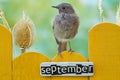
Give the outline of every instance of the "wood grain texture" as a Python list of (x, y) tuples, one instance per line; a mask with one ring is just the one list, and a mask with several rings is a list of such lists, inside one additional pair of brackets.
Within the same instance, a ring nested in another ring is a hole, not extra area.
[(96, 74), (92, 77), (90, 77), (90, 80), (120, 80), (120, 41), (119, 43), (120, 39), (120, 26), (116, 25), (117, 24), (107, 23), (102, 23), (95, 25), (89, 32), (89, 51), (90, 61), (93, 62), (94, 62), (94, 74)]

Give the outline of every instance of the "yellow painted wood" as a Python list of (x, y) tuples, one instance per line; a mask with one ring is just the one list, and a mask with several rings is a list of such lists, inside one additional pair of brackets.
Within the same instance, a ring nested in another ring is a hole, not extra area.
[(13, 68), (14, 68), (13, 71), (13, 80), (50, 80), (50, 77), (44, 77), (40, 76), (40, 64), (43, 62), (49, 62), (50, 61), (49, 58), (39, 53), (35, 52), (27, 52), (29, 53), (24, 53), (15, 59), (13, 65), (14, 63)]
[(11, 77), (12, 69), (12, 35), (9, 31), (9, 30), (4, 27), (6, 26), (0, 25), (0, 80), (11, 80), (12, 75)]
[[(62, 52), (61, 54), (62, 55), (58, 54), (53, 58), (52, 62), (87, 62), (87, 59), (79, 54), (80, 53), (75, 52), (71, 52), (73, 53), (66, 51)], [(78, 77), (72, 76), (74, 77), (70, 76), (72, 77), (60, 76), (55, 76), (51, 77), (52, 79), (53, 80), (88, 80), (88, 77)]]
[(89, 32), (89, 51), (90, 61), (93, 61), (94, 63), (94, 76), (89, 78), (91, 79), (89, 80), (120, 80), (120, 26), (116, 25), (117, 24), (107, 23), (100, 23), (102, 24), (98, 24), (93, 27)]

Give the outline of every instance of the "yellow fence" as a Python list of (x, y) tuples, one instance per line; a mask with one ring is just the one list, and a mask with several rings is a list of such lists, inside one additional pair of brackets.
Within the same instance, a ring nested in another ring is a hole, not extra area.
[(0, 25), (0, 80), (11, 80), (12, 78), (12, 35), (11, 34), (4, 26)]
[(92, 28), (89, 32), (89, 51), (90, 61), (93, 61), (94, 63), (94, 73), (95, 75), (89, 79), (92, 80), (120, 80), (120, 41), (119, 43), (120, 39), (120, 26), (110, 23), (102, 23), (100, 24), (99, 24)]
[(73, 52), (71, 55), (69, 51), (65, 51), (61, 53), (62, 57), (62, 59), (60, 55), (56, 55), (51, 61), (47, 56), (45, 56), (41, 53), (33, 52), (29, 52), (22, 54), (18, 57), (13, 60), (12, 59), (12, 35), (4, 26), (0, 25), (0, 80), (120, 80), (120, 39), (120, 26), (110, 23), (103, 23), (95, 25), (89, 32), (89, 60), (90, 61), (94, 63), (94, 76), (90, 77), (56, 77), (58, 76), (50, 77), (44, 77), (40, 76), (40, 67), (39, 67), (42, 62), (87, 62), (88, 60), (88, 59), (87, 59), (76, 52)]

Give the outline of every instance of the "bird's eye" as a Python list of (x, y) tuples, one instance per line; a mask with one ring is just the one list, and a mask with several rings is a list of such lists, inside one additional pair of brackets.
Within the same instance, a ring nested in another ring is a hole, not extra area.
[(63, 11), (65, 8), (66, 7), (62, 7)]

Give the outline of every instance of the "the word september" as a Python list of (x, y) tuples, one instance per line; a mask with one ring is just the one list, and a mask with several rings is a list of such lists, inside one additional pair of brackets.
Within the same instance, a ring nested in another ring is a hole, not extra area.
[(40, 67), (40, 74), (43, 76), (92, 76), (93, 74), (93, 63), (91, 62), (45, 62), (41, 64)]

